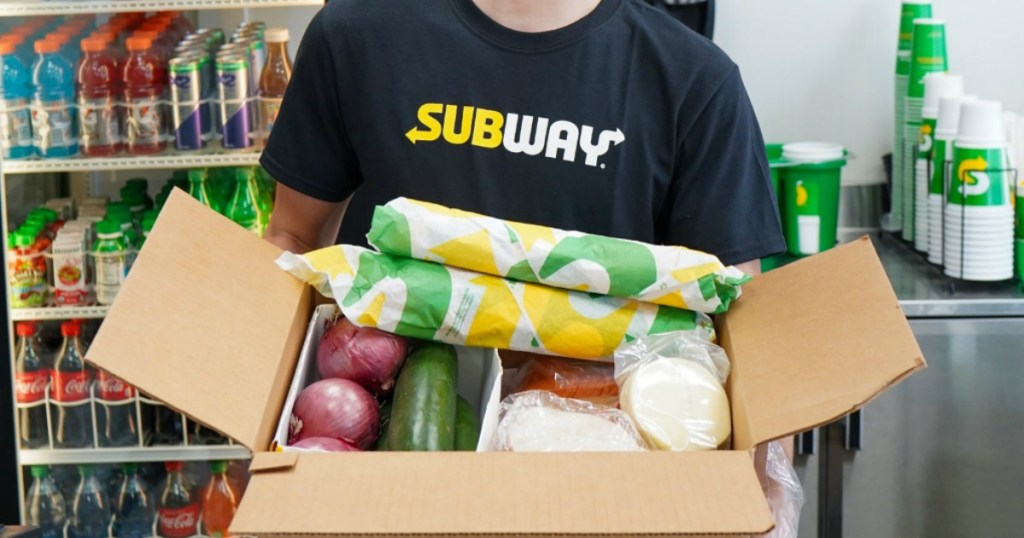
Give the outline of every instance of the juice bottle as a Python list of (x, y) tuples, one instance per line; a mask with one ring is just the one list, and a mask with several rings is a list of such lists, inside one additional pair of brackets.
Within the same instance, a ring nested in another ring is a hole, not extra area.
[(43, 306), (47, 296), (46, 263), (42, 253), (37, 251), (36, 240), (31, 231), (22, 229), (8, 236), (8, 250), (6, 258), (8, 269), (8, 288), (10, 292), (10, 307), (15, 308), (26, 308)]
[(288, 55), (287, 46), (289, 38), (288, 28), (268, 28), (265, 33), (268, 57), (259, 79), (259, 100), (261, 111), (261, 122), (268, 137), (277, 118), (280, 106), (292, 74), (292, 63)]
[(205, 535), (214, 538), (229, 536), (228, 529), (237, 508), (239, 497), (237, 489), (230, 481), (227, 476), (227, 461), (214, 461), (210, 463), (211, 474), (210, 481), (204, 489), (202, 496), (202, 519)]
[(81, 151), (85, 156), (112, 156), (122, 149), (120, 128), (117, 79), (117, 66), (114, 58), (107, 49), (106, 44), (102, 39), (93, 37), (81, 40), (83, 59), (77, 71), (79, 111), (81, 126)]
[(47, 158), (58, 158), (71, 156), (78, 152), (78, 145), (75, 138), (75, 111), (73, 105), (75, 100), (74, 81), (74, 68), (68, 59), (60, 55), (60, 42), (43, 39), (35, 42), (34, 48), (38, 56), (32, 70), (32, 80), (34, 88), (32, 107), (32, 125), (34, 145), (38, 155)]
[(124, 281), (126, 273), (126, 254), (127, 248), (120, 223), (113, 220), (105, 219), (96, 224), (97, 239), (92, 247), (92, 251), (95, 258), (96, 276), (95, 286), (97, 302), (102, 305), (108, 305), (112, 304)]
[(167, 78), (166, 69), (152, 49), (152, 40), (143, 37), (133, 36), (126, 40), (128, 55), (122, 68), (122, 77), (124, 92), (124, 101), (127, 108), (125, 134), (127, 151), (132, 154), (142, 155), (159, 153), (165, 149), (166, 144), (162, 136), (164, 129), (160, 102), (165, 91)]
[(0, 136), (0, 148), (3, 148), (3, 158), (27, 158), (34, 152), (31, 125), (31, 114), (28, 106), (31, 93), (29, 72), (16, 53), (19, 37), (6, 37), (0, 40), (0, 63), (2, 63), (2, 77), (0, 77)]

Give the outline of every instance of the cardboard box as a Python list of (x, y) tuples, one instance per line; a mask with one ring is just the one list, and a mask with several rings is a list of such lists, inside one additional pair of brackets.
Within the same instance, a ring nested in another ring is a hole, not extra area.
[(733, 370), (727, 388), (733, 408), (733, 450), (692, 453), (570, 454), (487, 453), (304, 453), (267, 451), (275, 433), (315, 302), (312, 291), (273, 264), (281, 251), (176, 191), (170, 198), (87, 356), (90, 361), (253, 450), (252, 478), (232, 525), (234, 533), (264, 536), (345, 536), (470, 535), (515, 536), (572, 535), (631, 536), (746, 535), (768, 531), (773, 524), (748, 452), (754, 445), (822, 425), (853, 411), (926, 364), (869, 241), (863, 239), (753, 279), (733, 308), (717, 320), (721, 343), (730, 356)]
[[(466, 399), (476, 414), (481, 434), (477, 447), (477, 451), (486, 451), (497, 425), (502, 373), (500, 358), (495, 350), (456, 346), (459, 367), (458, 374), (457, 392)], [(287, 452), (311, 452), (303, 449), (287, 447), (290, 416), (296, 399), (303, 389), (317, 380), (316, 363), (317, 346), (330, 321), (341, 312), (334, 303), (317, 306), (309, 323), (303, 344), (270, 448)]]

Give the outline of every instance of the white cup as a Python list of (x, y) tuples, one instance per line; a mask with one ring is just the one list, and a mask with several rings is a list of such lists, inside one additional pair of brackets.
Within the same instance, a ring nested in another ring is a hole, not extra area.
[(796, 163), (808, 164), (825, 162), (843, 159), (845, 156), (845, 151), (842, 145), (832, 143), (820, 142), (796, 142), (783, 145), (782, 152), (782, 157), (787, 160)]
[(980, 100), (962, 104), (956, 142), (959, 147), (985, 147), (1002, 146), (1005, 142), (1005, 134), (1002, 119), (1002, 103), (995, 101)]
[(922, 112), (922, 117), (932, 119), (938, 118), (941, 98), (955, 98), (964, 94), (964, 80), (962, 76), (939, 72), (927, 74), (924, 79), (925, 88), (924, 101)]

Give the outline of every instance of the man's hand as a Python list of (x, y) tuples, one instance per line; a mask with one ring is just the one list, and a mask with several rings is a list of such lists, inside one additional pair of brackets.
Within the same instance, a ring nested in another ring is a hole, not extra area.
[(275, 205), (265, 237), (267, 241), (281, 248), (297, 254), (301, 254), (334, 244), (336, 239), (348, 200), (336, 203), (319, 200), (303, 194), (282, 184), (277, 183)]

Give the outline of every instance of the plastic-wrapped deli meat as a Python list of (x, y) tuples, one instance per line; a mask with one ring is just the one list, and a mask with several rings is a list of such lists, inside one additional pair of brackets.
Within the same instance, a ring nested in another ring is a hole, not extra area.
[(740, 294), (740, 286), (750, 278), (734, 267), (726, 267), (713, 255), (681, 247), (662, 246), (502, 220), (406, 198), (399, 198), (376, 208), (368, 238), (371, 245), (384, 253), (436, 262), (477, 272), (566, 289), (597, 293), (706, 313), (722, 313)]
[(613, 297), (601, 296), (509, 280), (419, 260), (392, 256), (349, 245), (337, 245), (302, 255), (285, 253), (277, 260), (279, 266), (336, 301), (347, 318), (356, 325), (376, 327), (399, 335), (460, 345), (509, 349), (585, 359), (608, 358), (621, 346), (646, 335), (678, 331), (690, 332), (700, 339), (711, 341), (715, 338), (712, 322), (706, 314)]

